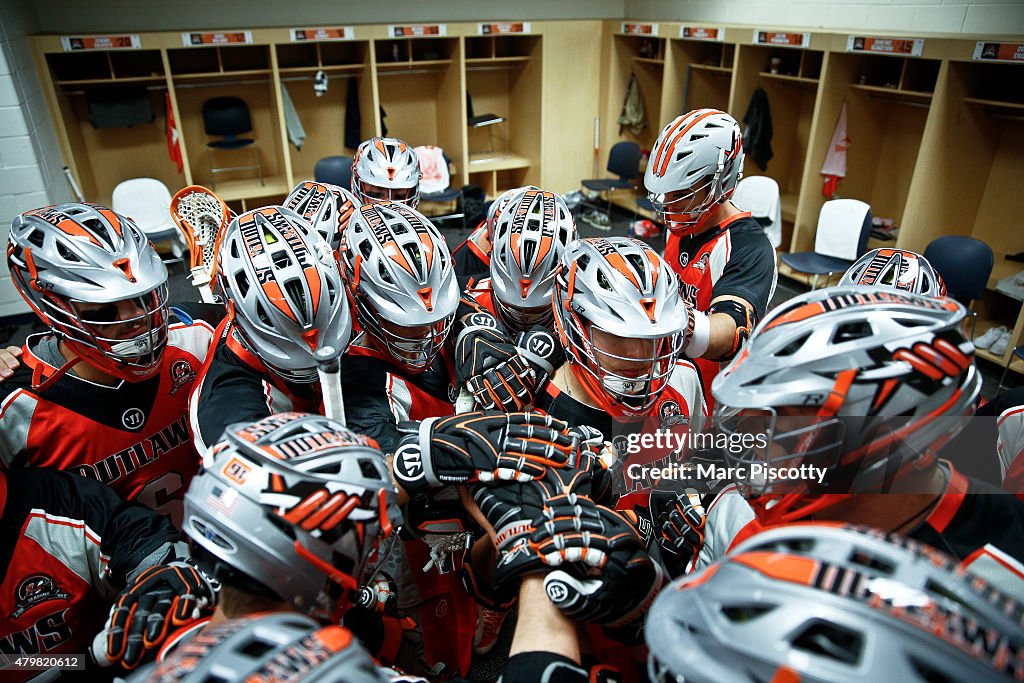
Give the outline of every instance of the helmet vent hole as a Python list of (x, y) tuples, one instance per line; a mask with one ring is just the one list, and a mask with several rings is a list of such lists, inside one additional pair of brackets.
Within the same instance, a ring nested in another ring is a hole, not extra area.
[(584, 254), (580, 255), (576, 262), (580, 270), (585, 270), (588, 266), (590, 262), (590, 255)]
[(415, 244), (406, 244), (404, 248), (412, 265), (414, 263), (416, 270), (422, 270), (422, 254)]
[(523, 262), (522, 264), (523, 272), (528, 272), (532, 270), (533, 262), (537, 249), (536, 243), (532, 241), (528, 241), (523, 246)]
[(389, 227), (391, 227), (393, 233), (397, 235), (402, 235), (407, 234), (411, 231), (408, 226), (402, 223), (396, 223)]
[(864, 640), (861, 634), (839, 625), (818, 620), (813, 620), (794, 637), (792, 643), (793, 648), (801, 650), (851, 665), (857, 664), (860, 660), (864, 646)]
[(35, 246), (40, 248), (43, 247), (44, 241), (44, 237), (42, 232), (38, 230), (33, 230), (26, 236), (28, 241)]
[(889, 561), (883, 558), (868, 554), (862, 551), (858, 551), (853, 553), (849, 559), (850, 563), (858, 565), (872, 570), (878, 573), (888, 575), (892, 575), (895, 570), (895, 566)]
[(258, 319), (263, 325), (270, 326), (272, 325), (270, 318), (265, 309), (260, 301), (257, 301), (255, 306), (256, 310), (256, 314)]
[(379, 269), (378, 273), (381, 280), (388, 284), (395, 285), (394, 281), (385, 266), (383, 262), (378, 263)]
[(376, 462), (372, 460), (364, 458), (360, 458), (358, 462), (362, 476), (365, 478), (380, 481), (382, 478)]
[(598, 286), (607, 291), (611, 292), (615, 291), (606, 275), (603, 271), (598, 271), (597, 276), (597, 282)]
[(255, 659), (259, 659), (268, 652), (274, 648), (274, 646), (267, 642), (260, 640), (252, 640), (242, 647), (238, 652), (243, 655)]
[(81, 259), (69, 249), (61, 241), (56, 242), (57, 251), (61, 258), (69, 262), (81, 262)]
[(626, 260), (638, 274), (641, 280), (645, 281), (647, 279), (647, 275), (644, 260), (639, 254), (630, 254), (626, 256)]
[(872, 336), (873, 332), (872, 326), (868, 323), (863, 321), (840, 324), (834, 331), (831, 339), (831, 343), (836, 344), (867, 338)]
[(235, 281), (238, 292), (240, 298), (245, 298), (249, 290), (249, 281), (247, 276), (243, 273), (238, 273), (235, 278)]
[(332, 305), (335, 300), (337, 295), (337, 291), (332, 282), (328, 279), (329, 280), (325, 280), (326, 285), (328, 294), (328, 300)]
[(368, 241), (363, 241), (359, 243), (359, 249), (360, 253), (364, 259), (368, 259), (372, 252), (372, 248)]
[(693, 153), (691, 150), (683, 150), (678, 153), (675, 158), (675, 161), (680, 161)]
[(278, 251), (273, 254), (272, 259), (273, 263), (276, 268), (282, 269), (286, 268), (292, 264), (290, 257), (286, 251)]
[(809, 333), (791, 342), (774, 354), (778, 357), (788, 357), (797, 353), (804, 345), (810, 337), (810, 333)]
[(233, 259), (239, 258), (239, 251), (238, 242), (233, 240), (230, 244), (230, 254)]
[(909, 657), (910, 663), (919, 675), (921, 681), (928, 683), (954, 683), (955, 679), (952, 678), (945, 673), (937, 669), (930, 664), (924, 662), (915, 657)]
[(742, 623), (751, 621), (760, 617), (774, 610), (775, 605), (732, 605), (728, 606), (721, 606), (721, 611), (723, 615), (731, 621)]
[(289, 298), (303, 315), (309, 307), (304, 287), (301, 280), (297, 279), (291, 279), (284, 283), (285, 290)]

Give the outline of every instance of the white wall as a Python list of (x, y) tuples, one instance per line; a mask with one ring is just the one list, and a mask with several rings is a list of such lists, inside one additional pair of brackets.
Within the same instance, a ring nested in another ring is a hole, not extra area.
[[(70, 199), (70, 191), (62, 173), (63, 163), (25, 35), (39, 31), (34, 11), (24, 4), (6, 0), (0, 0), (0, 244), (5, 248), (11, 220), (23, 211)], [(24, 312), (29, 310), (10, 282), (5, 258), (0, 258), (0, 316)]]
[(516, 19), (539, 20), (547, 19), (622, 18), (626, 0), (250, 0), (120, 0), (30, 0), (37, 13), (41, 30), (61, 33), (111, 30), (160, 31), (179, 29), (264, 27), (372, 23), (403, 23), (425, 21), (463, 21)]
[(818, 28), (830, 30), (871, 30), (890, 33), (905, 32), (921, 32), (1012, 35), (1024, 34), (1024, 0), (984, 0), (972, 2), (961, 0), (832, 0), (823, 2), (811, 0), (626, 0), (626, 15), (631, 18), (648, 20), (714, 22), (785, 28)]

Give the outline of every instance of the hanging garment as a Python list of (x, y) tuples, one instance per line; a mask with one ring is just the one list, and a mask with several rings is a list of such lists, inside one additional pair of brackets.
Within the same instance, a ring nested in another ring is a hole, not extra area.
[(383, 106), (379, 106), (379, 110), (381, 125), (381, 137), (388, 137), (388, 129), (384, 121), (387, 116), (386, 112), (383, 108)]
[(328, 91), (329, 85), (329, 79), (325, 71), (319, 69), (314, 76), (314, 92), (317, 97), (322, 97)]
[(128, 127), (139, 124), (152, 122), (155, 117), (147, 90), (143, 85), (138, 87), (121, 87), (109, 89), (92, 89), (87, 92), (88, 118), (95, 129), (102, 129)]
[(165, 93), (166, 120), (165, 128), (169, 157), (175, 164), (179, 173), (183, 172), (183, 159), (179, 135), (169, 92)]
[(415, 148), (420, 167), (421, 175), (419, 188), (422, 194), (432, 194), (448, 189), (450, 182), (450, 177), (447, 160), (445, 158), (442, 148), (435, 146), (420, 146)]
[(631, 73), (630, 79), (628, 83), (622, 110), (618, 119), (620, 136), (624, 129), (628, 129), (633, 135), (637, 135), (647, 127), (645, 108), (635, 73)]
[(284, 115), (288, 138), (291, 143), (297, 150), (301, 150), (307, 136), (289, 93), (283, 81), (281, 87), (282, 102)]
[(362, 141), (361, 132), (361, 115), (358, 82), (356, 77), (348, 78), (344, 127), (344, 144), (346, 148), (356, 149)]
[(847, 110), (845, 100), (842, 105), (838, 120), (832, 136), (824, 162), (820, 172), (824, 176), (822, 192), (825, 197), (831, 199), (836, 193), (839, 180), (845, 177), (847, 168), (847, 156), (850, 140), (847, 135)]
[(752, 158), (761, 171), (766, 171), (768, 163), (773, 157), (771, 142), (773, 135), (773, 130), (771, 114), (767, 93), (759, 87), (753, 93), (743, 120), (745, 127), (743, 135), (743, 144), (744, 150), (748, 157)]

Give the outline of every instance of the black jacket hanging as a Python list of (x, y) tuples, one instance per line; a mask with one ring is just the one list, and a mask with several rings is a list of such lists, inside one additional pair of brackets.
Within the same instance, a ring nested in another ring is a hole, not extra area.
[(766, 171), (768, 163), (773, 157), (771, 142), (773, 131), (769, 102), (766, 92), (760, 87), (754, 91), (743, 119), (745, 130), (743, 136), (743, 144), (746, 155), (752, 159), (762, 171)]
[(348, 79), (344, 128), (344, 147), (355, 150), (362, 140), (361, 133), (361, 117), (358, 82), (355, 76)]

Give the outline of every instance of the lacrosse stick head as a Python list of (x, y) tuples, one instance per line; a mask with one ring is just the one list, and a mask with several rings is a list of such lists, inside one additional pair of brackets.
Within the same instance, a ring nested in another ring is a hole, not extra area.
[(230, 211), (224, 201), (209, 189), (198, 185), (192, 185), (179, 190), (172, 199), (170, 210), (171, 216), (189, 244), (191, 267), (195, 285), (201, 283), (195, 279), (198, 274), (205, 274), (205, 282), (209, 283), (216, 269), (217, 255), (222, 236), (231, 219)]

